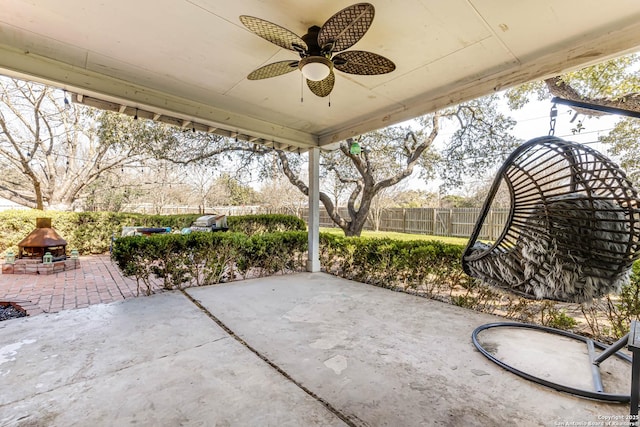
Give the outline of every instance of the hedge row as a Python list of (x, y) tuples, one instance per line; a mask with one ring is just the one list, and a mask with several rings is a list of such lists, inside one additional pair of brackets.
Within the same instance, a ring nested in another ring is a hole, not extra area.
[[(194, 233), (187, 235), (159, 235), (148, 237), (130, 237), (117, 239), (111, 256), (127, 276), (135, 277), (149, 292), (154, 278), (162, 279), (164, 287), (171, 289), (187, 286), (221, 283), (239, 278), (262, 276), (281, 272), (300, 271), (305, 269), (308, 238), (307, 232), (293, 231), (276, 233), (259, 233), (249, 236), (242, 233)], [(323, 270), (343, 277), (366, 283), (393, 288), (410, 286), (416, 288), (440, 286), (460, 286), (472, 280), (462, 272), (460, 265), (462, 246), (450, 245), (435, 241), (396, 241), (388, 239), (348, 238), (328, 233), (320, 233), (321, 250), (320, 259)]]
[(154, 279), (160, 279), (165, 289), (178, 289), (186, 285), (209, 285), (247, 277), (256, 277), (303, 270), (306, 264), (305, 255), (307, 248), (307, 233), (298, 231), (255, 234), (250, 236), (242, 233), (195, 233), (184, 235), (175, 234), (163, 235), (123, 237), (114, 242), (112, 257), (124, 274), (136, 278), (139, 291), (143, 285), (147, 294), (152, 291)]
[[(168, 215), (151, 215), (131, 213), (96, 212), (67, 212), (28, 210), (9, 210), (0, 212), (0, 255), (8, 249), (17, 250), (17, 243), (35, 228), (36, 217), (52, 217), (52, 225), (68, 243), (68, 249), (77, 249), (80, 254), (97, 254), (109, 251), (112, 236), (120, 236), (123, 226), (170, 227), (174, 230), (179, 230), (192, 224), (200, 215), (196, 214)], [(304, 222), (297, 217), (285, 215), (258, 215), (253, 217), (249, 216), (227, 217), (228, 225), (231, 231), (245, 232), (249, 234), (259, 230), (275, 230), (279, 231), (304, 229)]]
[(464, 247), (459, 245), (446, 244), (439, 241), (428, 241), (422, 240), (404, 241), (389, 239), (346, 237), (321, 232), (320, 247), (321, 266), (328, 272), (350, 279), (383, 287), (432, 291), (437, 287), (467, 286), (473, 280), (462, 271), (461, 258)]
[(231, 216), (227, 218), (227, 225), (231, 231), (243, 233), (249, 235), (260, 233), (270, 233), (286, 231), (306, 231), (306, 225), (304, 221), (296, 216), (279, 214), (259, 214), (257, 215)]

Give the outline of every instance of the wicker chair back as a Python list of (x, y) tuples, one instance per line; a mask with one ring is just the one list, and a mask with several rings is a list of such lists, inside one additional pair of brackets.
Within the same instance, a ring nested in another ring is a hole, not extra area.
[[(551, 136), (532, 139), (516, 149), (507, 159), (496, 176), (463, 256), (462, 264), (465, 272), (488, 283), (522, 296), (540, 299), (544, 298), (568, 302), (586, 302), (606, 294), (619, 291), (621, 285), (628, 281), (632, 264), (640, 255), (640, 200), (636, 191), (621, 169), (602, 154), (586, 146)], [(480, 242), (478, 238), (499, 188), (508, 190), (510, 201), (510, 215), (499, 238), (493, 242)]]

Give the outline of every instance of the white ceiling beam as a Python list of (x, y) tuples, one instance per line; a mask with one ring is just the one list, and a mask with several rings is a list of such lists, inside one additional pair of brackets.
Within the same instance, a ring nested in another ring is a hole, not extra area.
[(297, 147), (317, 146), (317, 137), (313, 135), (277, 124), (235, 113), (123, 81), (103, 74), (73, 66), (48, 58), (4, 45), (0, 45), (0, 70), (5, 74), (22, 79), (36, 81), (65, 89), (81, 95), (86, 95), (116, 103), (132, 103), (142, 110), (155, 112), (194, 121), (220, 129), (229, 129), (267, 139), (276, 139)]

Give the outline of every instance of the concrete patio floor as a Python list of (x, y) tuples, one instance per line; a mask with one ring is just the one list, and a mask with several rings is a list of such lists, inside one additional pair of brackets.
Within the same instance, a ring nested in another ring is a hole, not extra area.
[[(607, 404), (564, 394), (518, 378), (490, 362), (473, 347), (469, 335), (478, 325), (503, 320), (492, 316), (319, 273), (301, 273), (177, 291), (0, 322), (0, 426), (119, 426), (133, 424), (141, 426), (476, 426), (507, 426), (605, 425), (609, 417), (619, 417), (616, 425), (623, 425), (629, 410), (627, 404)], [(582, 369), (574, 365), (576, 359), (584, 358), (587, 350), (545, 334), (518, 341), (522, 356), (538, 355), (530, 364), (554, 366), (567, 373), (566, 381), (583, 381)], [(615, 363), (605, 369), (605, 384), (624, 394), (628, 387), (626, 365)], [(570, 354), (570, 368), (560, 369), (550, 360), (543, 360), (550, 348), (556, 354)], [(508, 334), (496, 337), (502, 346), (508, 344)]]

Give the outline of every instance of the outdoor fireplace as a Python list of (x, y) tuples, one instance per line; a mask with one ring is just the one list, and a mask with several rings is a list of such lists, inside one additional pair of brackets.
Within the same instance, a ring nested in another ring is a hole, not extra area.
[(80, 261), (78, 258), (76, 250), (71, 251), (71, 258), (66, 258), (66, 249), (67, 243), (51, 226), (51, 218), (36, 218), (36, 229), (18, 243), (18, 249), (17, 259), (11, 251), (7, 252), (5, 261), (2, 265), (2, 274), (54, 274), (74, 269), (80, 268)]
[(51, 218), (36, 218), (36, 229), (31, 232), (28, 236), (18, 243), (18, 258), (38, 259), (42, 260), (43, 256), (48, 252), (52, 255), (54, 261), (66, 260), (66, 249), (67, 243), (51, 226)]

